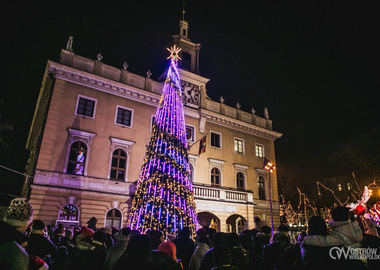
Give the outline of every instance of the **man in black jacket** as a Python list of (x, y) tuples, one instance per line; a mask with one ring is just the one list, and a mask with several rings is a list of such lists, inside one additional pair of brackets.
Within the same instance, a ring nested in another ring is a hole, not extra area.
[(52, 262), (51, 261), (51, 256), (54, 256), (56, 254), (57, 248), (52, 241), (45, 237), (45, 224), (40, 220), (34, 220), (33, 222), (32, 229), (26, 249), (29, 255), (33, 255), (37, 256), (41, 258), (51, 267)]
[(190, 237), (190, 231), (188, 227), (184, 227), (179, 233), (176, 239), (172, 240), (176, 246), (177, 250), (177, 258), (180, 259), (185, 270), (187, 270), (193, 253), (194, 253), (196, 247), (194, 242)]

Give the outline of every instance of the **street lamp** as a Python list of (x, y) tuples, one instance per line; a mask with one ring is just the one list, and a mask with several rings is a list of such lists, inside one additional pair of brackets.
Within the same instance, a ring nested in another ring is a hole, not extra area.
[(273, 214), (272, 202), (271, 181), (271, 174), (275, 169), (274, 163), (265, 157), (264, 160), (264, 165), (263, 163), (264, 169), (268, 172), (269, 188), (269, 197), (270, 205), (271, 223), (271, 227), (272, 235), (273, 237), (274, 231)]

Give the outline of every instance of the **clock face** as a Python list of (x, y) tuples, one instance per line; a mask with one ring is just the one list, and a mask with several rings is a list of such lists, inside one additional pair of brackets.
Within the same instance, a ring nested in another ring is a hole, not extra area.
[(181, 85), (183, 97), (183, 101), (185, 105), (195, 105), (195, 106), (199, 107), (200, 99), (199, 86), (195, 85), (185, 81), (181, 81)]

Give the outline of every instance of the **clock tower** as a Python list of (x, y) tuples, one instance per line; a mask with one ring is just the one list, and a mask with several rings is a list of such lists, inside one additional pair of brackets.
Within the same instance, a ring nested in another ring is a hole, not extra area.
[(188, 36), (189, 24), (184, 18), (185, 12), (183, 9), (182, 14), (182, 18), (179, 24), (179, 34), (173, 36), (174, 41), (174, 45), (175, 45), (181, 48), (181, 50), (179, 54), (181, 59), (178, 62), (178, 66), (181, 79), (181, 86), (183, 94), (183, 99), (185, 106), (196, 108), (200, 108), (201, 104), (201, 98), (207, 96), (206, 91), (206, 83), (210, 80), (201, 76), (200, 77), (199, 66), (199, 57), (201, 46), (201, 44), (192, 42)]

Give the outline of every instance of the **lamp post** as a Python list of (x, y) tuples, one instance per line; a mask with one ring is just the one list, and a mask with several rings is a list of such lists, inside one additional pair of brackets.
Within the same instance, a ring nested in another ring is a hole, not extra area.
[(265, 156), (264, 161), (264, 165), (263, 163), (264, 169), (268, 172), (269, 188), (269, 197), (270, 207), (271, 221), (271, 225), (272, 237), (274, 233), (273, 210), (272, 203), (271, 180), (271, 174), (275, 169), (274, 163), (273, 163), (268, 159)]

